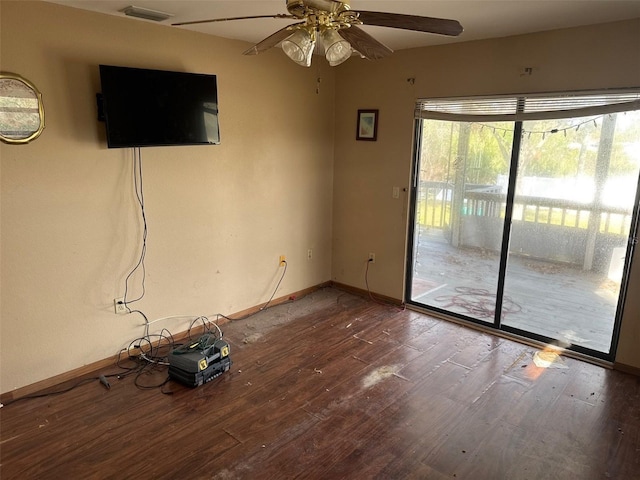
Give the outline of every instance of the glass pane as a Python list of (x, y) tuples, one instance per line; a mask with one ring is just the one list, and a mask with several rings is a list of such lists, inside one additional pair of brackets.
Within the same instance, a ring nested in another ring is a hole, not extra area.
[(509, 123), (474, 124), (431, 120), (423, 120), (422, 125), (422, 148), (419, 159), (419, 184), (417, 189), (411, 301), (463, 315), (484, 322), (493, 323), (495, 319), (496, 299), (507, 186), (513, 136), (513, 125)]
[(501, 320), (503, 324), (554, 339), (564, 346), (577, 345), (608, 354), (610, 348), (640, 166), (640, 111), (586, 118), (525, 122), (520, 155), (508, 262), (505, 283), (505, 302)]

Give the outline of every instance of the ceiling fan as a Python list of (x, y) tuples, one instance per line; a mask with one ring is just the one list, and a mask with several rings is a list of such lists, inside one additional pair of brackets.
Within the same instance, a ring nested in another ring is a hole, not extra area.
[(190, 21), (171, 24), (178, 26), (246, 19), (267, 18), (281, 18), (301, 20), (277, 31), (244, 52), (245, 55), (254, 55), (265, 51), (280, 43), (284, 51), (293, 61), (303, 66), (310, 66), (313, 52), (319, 38), (324, 50), (326, 58), (331, 66), (339, 65), (348, 59), (354, 51), (363, 57), (372, 60), (383, 58), (394, 52), (357, 26), (369, 25), (403, 29), (452, 36), (456, 36), (463, 32), (463, 28), (458, 21), (454, 20), (384, 12), (356, 11), (350, 9), (349, 1), (331, 0), (286, 0), (286, 7), (289, 14), (261, 15)]

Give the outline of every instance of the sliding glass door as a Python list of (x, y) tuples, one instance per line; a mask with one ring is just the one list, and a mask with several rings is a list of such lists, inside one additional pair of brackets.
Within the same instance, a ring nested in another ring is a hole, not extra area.
[(481, 322), (494, 323), (500, 262), (499, 254), (504, 222), (504, 208), (513, 137), (512, 126), (507, 123), (478, 124), (425, 120), (420, 131), (421, 144), (414, 228), (415, 242), (411, 301), (472, 317)]
[[(527, 113), (526, 98), (510, 99), (515, 121), (494, 120), (485, 112), (478, 116), (478, 102), (474, 102), (471, 114), (456, 122), (456, 116), (465, 105), (456, 104), (450, 119), (438, 112), (435, 119), (418, 118), (407, 289), (407, 301), (418, 306), (604, 358), (612, 358), (629, 260), (634, 245), (640, 164), (640, 110), (599, 112), (612, 108), (609, 101), (580, 96), (588, 108), (579, 111), (590, 115), (546, 114), (549, 118)], [(487, 99), (481, 108), (492, 110), (491, 101)]]

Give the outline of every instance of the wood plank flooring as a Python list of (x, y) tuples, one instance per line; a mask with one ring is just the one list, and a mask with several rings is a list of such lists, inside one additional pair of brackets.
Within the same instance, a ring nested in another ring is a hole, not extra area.
[[(112, 380), (110, 391), (95, 380), (60, 395), (18, 401), (0, 409), (0, 477), (4, 479), (234, 479), (555, 479), (640, 479), (640, 378), (564, 357), (559, 368), (538, 368), (533, 362), (534, 348), (430, 317), (327, 288), (292, 303), (275, 307), (250, 318), (221, 326), (231, 347), (232, 369), (211, 382), (194, 389), (170, 382), (161, 389), (140, 390), (134, 384), (133, 377)], [(166, 370), (156, 370), (138, 381), (152, 386), (166, 378)]]
[[(505, 289), (505, 304), (507, 312), (502, 319), (502, 323), (508, 326), (554, 339), (568, 345), (574, 344), (603, 353), (609, 353), (614, 326), (620, 285), (608, 279), (606, 274), (583, 270), (579, 267), (538, 260), (524, 256), (509, 255)], [(497, 253), (471, 248), (457, 248), (450, 245), (443, 236), (442, 230), (421, 231), (416, 251), (416, 262), (412, 287), (412, 300), (420, 304), (438, 308), (478, 320), (493, 326), (500, 257)]]

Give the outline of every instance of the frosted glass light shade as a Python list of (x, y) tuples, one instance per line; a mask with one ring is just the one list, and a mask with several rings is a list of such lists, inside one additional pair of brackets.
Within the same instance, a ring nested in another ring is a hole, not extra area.
[(299, 29), (298, 30), (282, 42), (282, 48), (287, 56), (300, 65), (310, 67), (313, 51), (316, 43), (307, 30)]
[(328, 29), (321, 33), (322, 40), (325, 50), (325, 55), (327, 60), (331, 66), (337, 66), (350, 58), (352, 51), (351, 45), (339, 35), (337, 31), (333, 29)]

